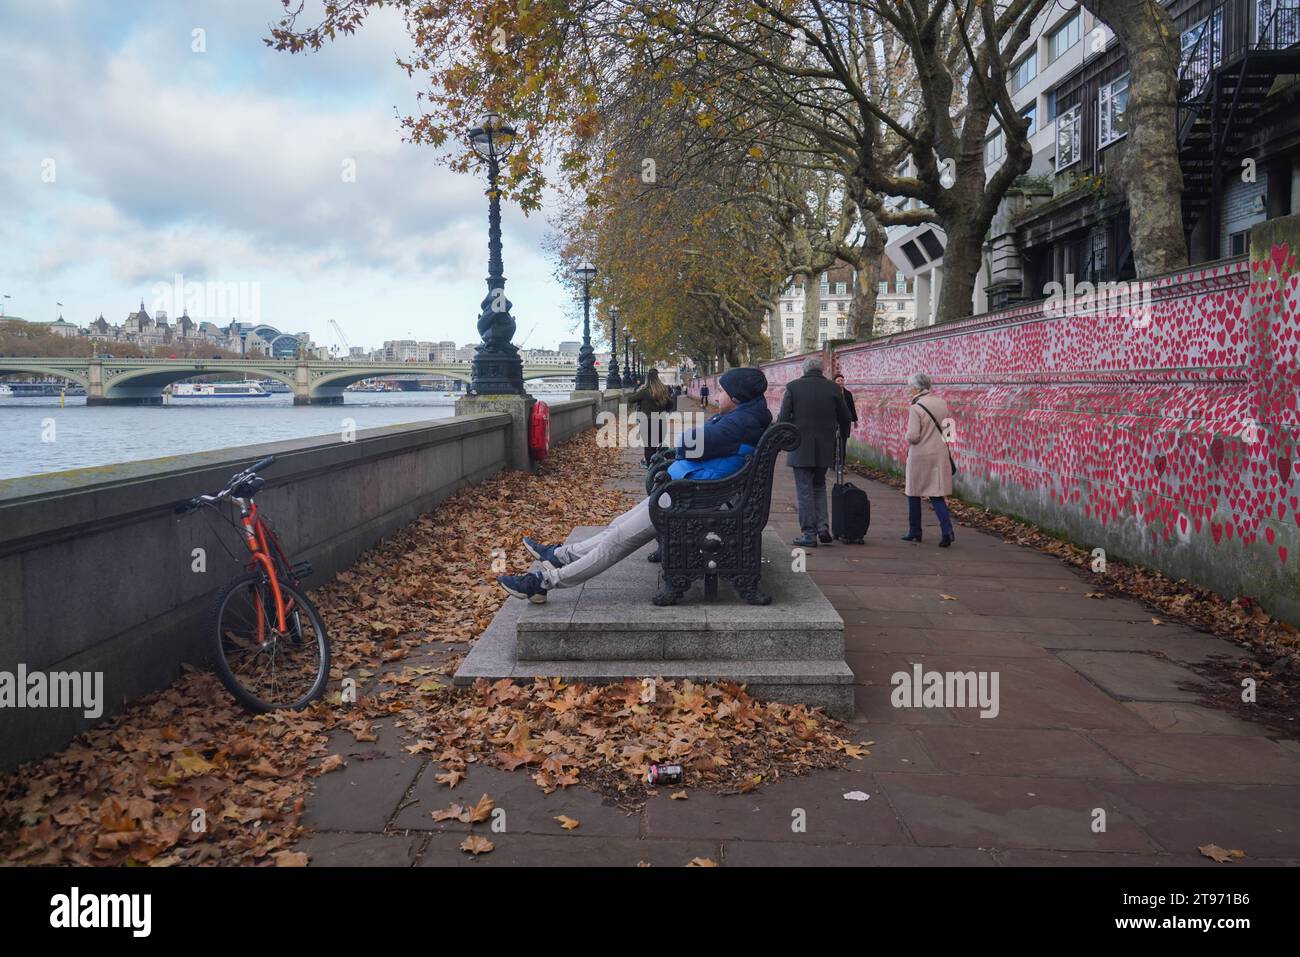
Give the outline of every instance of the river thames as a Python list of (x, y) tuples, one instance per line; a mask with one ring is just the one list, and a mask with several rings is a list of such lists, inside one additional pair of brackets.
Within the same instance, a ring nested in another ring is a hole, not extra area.
[(203, 451), (241, 447), (313, 436), (339, 438), (350, 423), (357, 430), (444, 418), (454, 415), (453, 404), (436, 404), (432, 392), (397, 393), (346, 393), (343, 406), (292, 406), (292, 394), (276, 393), (267, 398), (215, 399), (174, 399), (168, 406), (86, 406), (84, 397), (69, 397), (62, 409), (57, 398), (0, 398), (0, 480)]

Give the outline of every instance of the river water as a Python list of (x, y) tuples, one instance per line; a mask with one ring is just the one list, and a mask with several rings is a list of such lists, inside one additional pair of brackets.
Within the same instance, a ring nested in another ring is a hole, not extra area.
[(339, 438), (351, 419), (356, 430), (445, 418), (455, 414), (451, 404), (436, 404), (432, 392), (402, 393), (346, 393), (343, 406), (292, 406), (292, 394), (278, 393), (266, 398), (236, 399), (173, 399), (169, 406), (86, 406), (84, 397), (69, 397), (62, 409), (57, 398), (0, 398), (0, 479), (136, 461), (170, 455), (239, 447), (312, 436)]

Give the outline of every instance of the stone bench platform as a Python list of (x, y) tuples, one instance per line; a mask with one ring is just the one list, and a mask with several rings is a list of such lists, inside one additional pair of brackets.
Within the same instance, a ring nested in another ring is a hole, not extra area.
[[(807, 573), (792, 571), (789, 548), (770, 530), (763, 534), (763, 588), (774, 596), (770, 606), (754, 606), (742, 601), (724, 581), (717, 601), (704, 601), (702, 583), (697, 582), (680, 605), (656, 608), (650, 601), (657, 589), (658, 566), (647, 561), (653, 543), (581, 587), (551, 591), (546, 605), (508, 600), (467, 656), (453, 679), (464, 686), (479, 678), (527, 680), (540, 676), (599, 683), (646, 677), (744, 683), (757, 698), (821, 706), (836, 717), (851, 718), (854, 710), (853, 675), (844, 659), (843, 620)], [(571, 542), (595, 533), (600, 529), (585, 527), (574, 530)]]

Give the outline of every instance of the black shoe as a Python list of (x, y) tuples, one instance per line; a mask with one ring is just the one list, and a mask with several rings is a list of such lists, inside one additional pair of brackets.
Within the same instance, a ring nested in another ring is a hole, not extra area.
[(814, 548), (818, 547), (818, 542), (815, 536), (802, 535), (791, 541), (791, 545), (808, 548)]
[(819, 543), (826, 545), (833, 545), (833, 537), (830, 532), (823, 530), (818, 535)]
[(919, 534), (907, 534), (909, 535), (902, 536), (901, 540), (909, 542), (921, 542), (923, 537)]
[(944, 548), (950, 547), (954, 540), (954, 536), (946, 535), (941, 538), (939, 543), (939, 547)]

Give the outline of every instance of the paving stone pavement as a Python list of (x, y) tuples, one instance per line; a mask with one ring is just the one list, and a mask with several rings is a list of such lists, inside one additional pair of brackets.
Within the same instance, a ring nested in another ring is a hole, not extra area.
[[(473, 766), (455, 790), (435, 782), (437, 762), (405, 754), (395, 728), (383, 728), (377, 743), (357, 744), (345, 733), (334, 742), (348, 766), (319, 780), (304, 817), (315, 833), (299, 845), (316, 865), (435, 866), (683, 866), (696, 857), (738, 866), (808, 865), (1095, 866), (1215, 865), (1196, 851), (1210, 842), (1248, 854), (1233, 865), (1300, 864), (1300, 747), (1230, 714), (1205, 707), (1181, 685), (1201, 680), (1185, 664), (1236, 651), (1232, 644), (1177, 624), (1152, 625), (1153, 613), (1136, 601), (1083, 598), (1090, 588), (1082, 577), (1053, 557), (959, 525), (954, 547), (941, 551), (934, 516), (927, 510), (924, 543), (904, 543), (906, 501), (896, 490), (856, 475), (872, 499), (872, 525), (865, 545), (823, 547), (807, 552), (809, 572), (845, 620), (849, 664), (856, 677), (855, 741), (874, 741), (870, 756), (843, 768), (779, 781), (752, 794), (724, 797), (693, 789), (685, 801), (655, 796), (640, 813), (628, 814), (579, 786), (544, 796), (527, 773)], [(979, 707), (897, 708), (891, 704), (891, 675), (919, 664), (924, 671), (997, 673), (998, 716), (981, 719)], [(471, 826), (433, 821), (430, 813), (451, 803), (473, 803), (485, 792), (505, 811), (504, 831), (473, 825), (496, 849), (475, 859), (458, 847)], [(770, 526), (788, 540), (798, 534), (790, 469), (779, 464)], [(641, 473), (630, 452), (622, 487), (640, 494)], [(554, 818), (563, 814), (582, 822), (577, 830), (564, 832)], [(844, 799), (853, 790), (868, 794), (866, 801)]]

